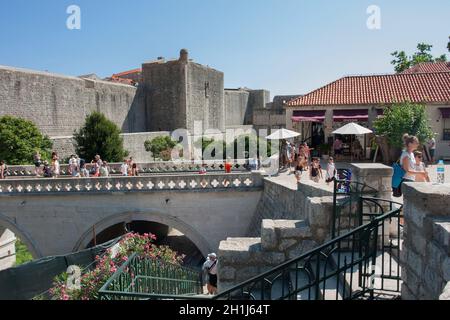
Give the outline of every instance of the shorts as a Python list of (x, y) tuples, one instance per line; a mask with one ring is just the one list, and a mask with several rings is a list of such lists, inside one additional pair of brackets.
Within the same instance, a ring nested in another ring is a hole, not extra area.
[(432, 158), (436, 157), (435, 156), (435, 149), (430, 149), (429, 151), (431, 159)]
[(217, 281), (218, 283), (217, 279), (218, 281), (217, 275), (208, 274), (208, 282), (211, 286), (216, 287), (217, 287)]
[(34, 163), (36, 168), (40, 168), (42, 164), (42, 162), (41, 161), (37, 161)]
[(334, 152), (335, 155), (341, 155), (342, 153), (342, 149), (335, 149)]

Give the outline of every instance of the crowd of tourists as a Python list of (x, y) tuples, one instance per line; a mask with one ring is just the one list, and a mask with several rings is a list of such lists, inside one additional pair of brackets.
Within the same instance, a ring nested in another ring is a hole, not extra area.
[[(106, 177), (110, 177), (110, 167), (107, 161), (102, 160), (100, 155), (96, 155), (90, 162), (74, 154), (70, 156), (68, 163), (68, 175), (74, 178), (85, 178)], [(50, 161), (44, 160), (39, 152), (35, 152), (33, 156), (34, 170), (35, 177), (52, 178), (57, 178), (61, 176), (61, 165), (60, 158), (57, 152), (52, 152), (51, 159)], [(120, 172), (122, 176), (138, 176), (139, 174), (138, 168), (132, 157), (124, 160), (120, 168)], [(0, 161), (0, 179), (6, 179), (8, 172), (7, 173), (8, 168), (5, 161)]]
[[(324, 178), (322, 168), (319, 157), (311, 157), (311, 153), (314, 149), (310, 148), (306, 142), (299, 144), (298, 146), (286, 140), (286, 143), (282, 145), (283, 153), (282, 162), (283, 166), (288, 168), (290, 175), (294, 167), (294, 174), (298, 184), (306, 173), (310, 180), (316, 183), (319, 183), (324, 180), (328, 185), (335, 180), (337, 176), (337, 172), (333, 157), (329, 157), (325, 176)], [(335, 154), (339, 156), (340, 152), (335, 150)]]

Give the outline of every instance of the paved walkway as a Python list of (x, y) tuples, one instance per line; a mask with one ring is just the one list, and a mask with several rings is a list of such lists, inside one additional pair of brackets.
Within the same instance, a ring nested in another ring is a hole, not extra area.
[[(283, 171), (278, 176), (268, 177), (269, 180), (282, 185), (290, 189), (294, 190), (298, 190), (297, 185), (296, 179), (294, 173), (289, 173), (289, 171)], [(309, 171), (305, 171), (302, 176), (301, 180), (301, 184), (312, 185), (316, 186), (322, 189), (329, 191), (333, 191), (333, 184), (326, 185), (324, 179), (317, 183), (311, 181), (309, 177)], [(432, 183), (437, 183), (437, 164), (432, 166), (428, 166), (427, 169)], [(450, 183), (450, 165), (446, 165), (445, 180), (446, 183)], [(337, 169), (346, 169), (350, 167), (350, 163), (337, 163), (336, 165)], [(327, 162), (322, 160), (321, 164), (324, 169), (327, 167)], [(396, 198), (393, 200), (403, 203), (403, 198)], [(325, 178), (326, 174), (326, 170), (323, 170), (323, 177)]]

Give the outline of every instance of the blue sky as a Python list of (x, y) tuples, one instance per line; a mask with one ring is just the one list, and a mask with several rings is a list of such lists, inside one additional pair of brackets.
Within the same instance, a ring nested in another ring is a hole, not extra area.
[[(0, 64), (72, 75), (95, 73), (102, 77), (140, 66), (142, 62), (158, 57), (177, 58), (180, 48), (189, 48), (191, 58), (200, 63), (208, 65), (224, 72), (226, 87), (266, 88), (274, 94), (299, 94), (306, 93), (345, 75), (392, 72), (390, 52), (401, 49), (412, 53), (418, 42), (432, 43), (436, 55), (445, 53), (450, 29), (450, 0), (417, 1), (413, 0), (344, 0), (340, 1), (322, 0), (70, 0), (11, 1), (0, 0)], [(365, 26), (368, 16), (366, 12), (368, 5), (378, 5), (381, 10), (381, 30), (370, 30)], [(66, 29), (67, 7), (74, 4), (81, 8), (81, 30)]]

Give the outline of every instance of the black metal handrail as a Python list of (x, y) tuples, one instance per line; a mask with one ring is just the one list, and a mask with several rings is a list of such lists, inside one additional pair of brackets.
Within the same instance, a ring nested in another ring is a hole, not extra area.
[[(396, 217), (400, 214), (402, 206), (382, 215), (374, 217), (368, 224), (363, 225), (344, 235), (338, 237), (308, 252), (273, 269), (240, 284), (214, 297), (214, 299), (259, 299), (264, 300), (283, 299), (298, 299), (313, 300), (334, 298), (339, 299), (354, 299), (365, 296), (373, 298), (378, 235), (380, 228), (386, 220)], [(331, 283), (333, 288), (327, 288)]]
[(156, 295), (160, 299), (176, 296), (199, 295), (203, 293), (202, 282), (202, 274), (200, 271), (178, 265), (166, 263), (156, 259), (151, 259), (139, 256), (136, 252), (129, 258), (102, 287), (99, 292), (100, 298), (103, 300), (115, 299), (116, 300), (139, 299), (155, 299)]
[[(378, 190), (363, 183), (345, 180), (337, 180), (334, 181), (333, 206), (333, 214), (331, 236), (334, 238), (346, 233), (363, 224), (358, 215), (362, 208), (356, 208), (356, 210), (352, 210), (353, 205), (359, 205), (360, 198), (365, 196), (378, 197)], [(342, 220), (349, 223), (347, 224), (341, 224)], [(346, 211), (342, 209), (348, 209)]]

